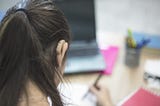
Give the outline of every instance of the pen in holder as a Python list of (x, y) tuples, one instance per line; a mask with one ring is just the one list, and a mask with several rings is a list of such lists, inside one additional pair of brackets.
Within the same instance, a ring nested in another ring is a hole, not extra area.
[(126, 47), (125, 52), (125, 63), (128, 67), (135, 68), (139, 66), (140, 61), (141, 49), (139, 49), (128, 47), (127, 45), (126, 45), (125, 49)]
[(125, 64), (130, 67), (134, 68), (139, 66), (141, 53), (142, 48), (146, 46), (150, 41), (150, 39), (148, 38), (144, 38), (140, 40), (142, 41), (139, 41), (139, 42), (134, 39), (132, 32), (129, 28), (128, 31), (128, 35), (125, 41)]

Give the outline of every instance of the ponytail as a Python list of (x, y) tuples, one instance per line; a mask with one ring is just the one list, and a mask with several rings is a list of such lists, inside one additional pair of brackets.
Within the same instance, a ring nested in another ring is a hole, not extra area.
[(20, 98), (24, 93), (27, 98), (26, 85), (29, 80), (34, 84), (41, 90), (43, 94), (50, 97), (52, 101), (52, 106), (63, 106), (64, 103), (62, 101), (59, 93), (57, 89), (57, 85), (56, 80), (62, 80), (60, 76), (60, 67), (58, 67), (56, 49), (59, 40), (64, 39), (69, 43), (70, 39), (70, 34), (69, 27), (63, 13), (50, 1), (43, 2), (38, 0), (28, 0), (24, 9), (18, 9), (15, 7), (8, 11), (8, 12), (2, 21), (0, 25), (0, 84), (0, 106), (17, 106)]
[(30, 23), (29, 17), (27, 13), (23, 10), (18, 10), (20, 11), (15, 11), (17, 12), (8, 16), (10, 17), (6, 17), (0, 27), (0, 79), (1, 77), (0, 84), (0, 106), (17, 106), (20, 98), (21, 94), (25, 92), (26, 88), (26, 84), (28, 80), (30, 80), (35, 83), (46, 96), (50, 96), (54, 106), (63, 106), (63, 104), (60, 97), (54, 77), (57, 75), (59, 70), (56, 69), (55, 63), (52, 63), (45, 58), (44, 51), (39, 37), (38, 39), (38, 34), (34, 28)]
[(23, 11), (17, 11), (16, 13), (11, 16), (10, 17), (1, 27), (0, 32), (0, 80), (1, 78), (0, 85), (0, 106), (17, 106), (18, 100), (24, 86), (28, 74), (29, 66), (29, 59), (31, 56), (31, 49), (33, 44), (32, 41), (31, 34), (32, 36), (31, 29), (31, 28), (28, 21), (27, 16)]

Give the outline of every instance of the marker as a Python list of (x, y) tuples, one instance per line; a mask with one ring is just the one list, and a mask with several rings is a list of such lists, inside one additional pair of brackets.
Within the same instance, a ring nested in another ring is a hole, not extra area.
[(128, 30), (128, 34), (127, 41), (128, 46), (132, 48), (136, 48), (136, 43), (133, 37), (132, 32), (129, 28)]
[[(102, 76), (102, 74), (100, 73), (95, 81), (93, 85), (94, 86), (98, 89), (99, 89), (97, 86), (97, 85), (99, 81)], [(90, 91), (88, 89), (87, 93), (81, 98), (83, 99), (87, 96)]]

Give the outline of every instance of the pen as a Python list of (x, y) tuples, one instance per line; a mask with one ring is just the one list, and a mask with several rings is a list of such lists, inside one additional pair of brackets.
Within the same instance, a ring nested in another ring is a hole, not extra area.
[[(95, 81), (93, 85), (94, 86), (98, 89), (99, 89), (97, 86), (97, 85), (99, 81), (102, 76), (102, 74), (100, 73)], [(87, 93), (81, 98), (83, 99), (87, 96), (90, 91), (88, 89)]]
[(141, 42), (138, 43), (136, 49), (140, 49), (147, 45), (150, 41), (149, 37), (147, 40), (147, 38), (143, 38), (141, 41)]

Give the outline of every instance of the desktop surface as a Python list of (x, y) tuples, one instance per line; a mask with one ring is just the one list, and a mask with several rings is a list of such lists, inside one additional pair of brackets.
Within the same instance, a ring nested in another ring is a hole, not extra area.
[[(148, 59), (160, 59), (160, 55), (153, 55), (147, 54), (144, 52), (142, 52), (141, 56), (140, 63), (139, 67), (135, 68), (130, 68), (126, 66), (124, 62), (125, 48), (124, 41), (125, 43), (125, 36), (121, 34), (115, 33), (105, 33), (106, 36), (101, 35), (97, 36), (99, 37), (99, 45), (104, 47), (106, 45), (114, 45), (119, 47), (119, 55), (117, 59), (117, 61), (114, 67), (113, 72), (111, 75), (103, 75), (103, 76), (99, 82), (101, 84), (105, 86), (109, 89), (112, 100), (115, 105), (117, 104), (136, 89), (142, 86), (145, 87), (147, 87), (147, 85), (143, 78), (144, 72), (144, 64), (147, 58)], [(92, 85), (97, 77), (98, 73), (89, 73), (85, 74), (83, 73), (79, 74), (65, 75), (65, 79), (70, 81), (72, 83), (81, 83), (89, 85), (89, 86)], [(155, 91), (160, 93), (160, 90), (157, 90)]]

